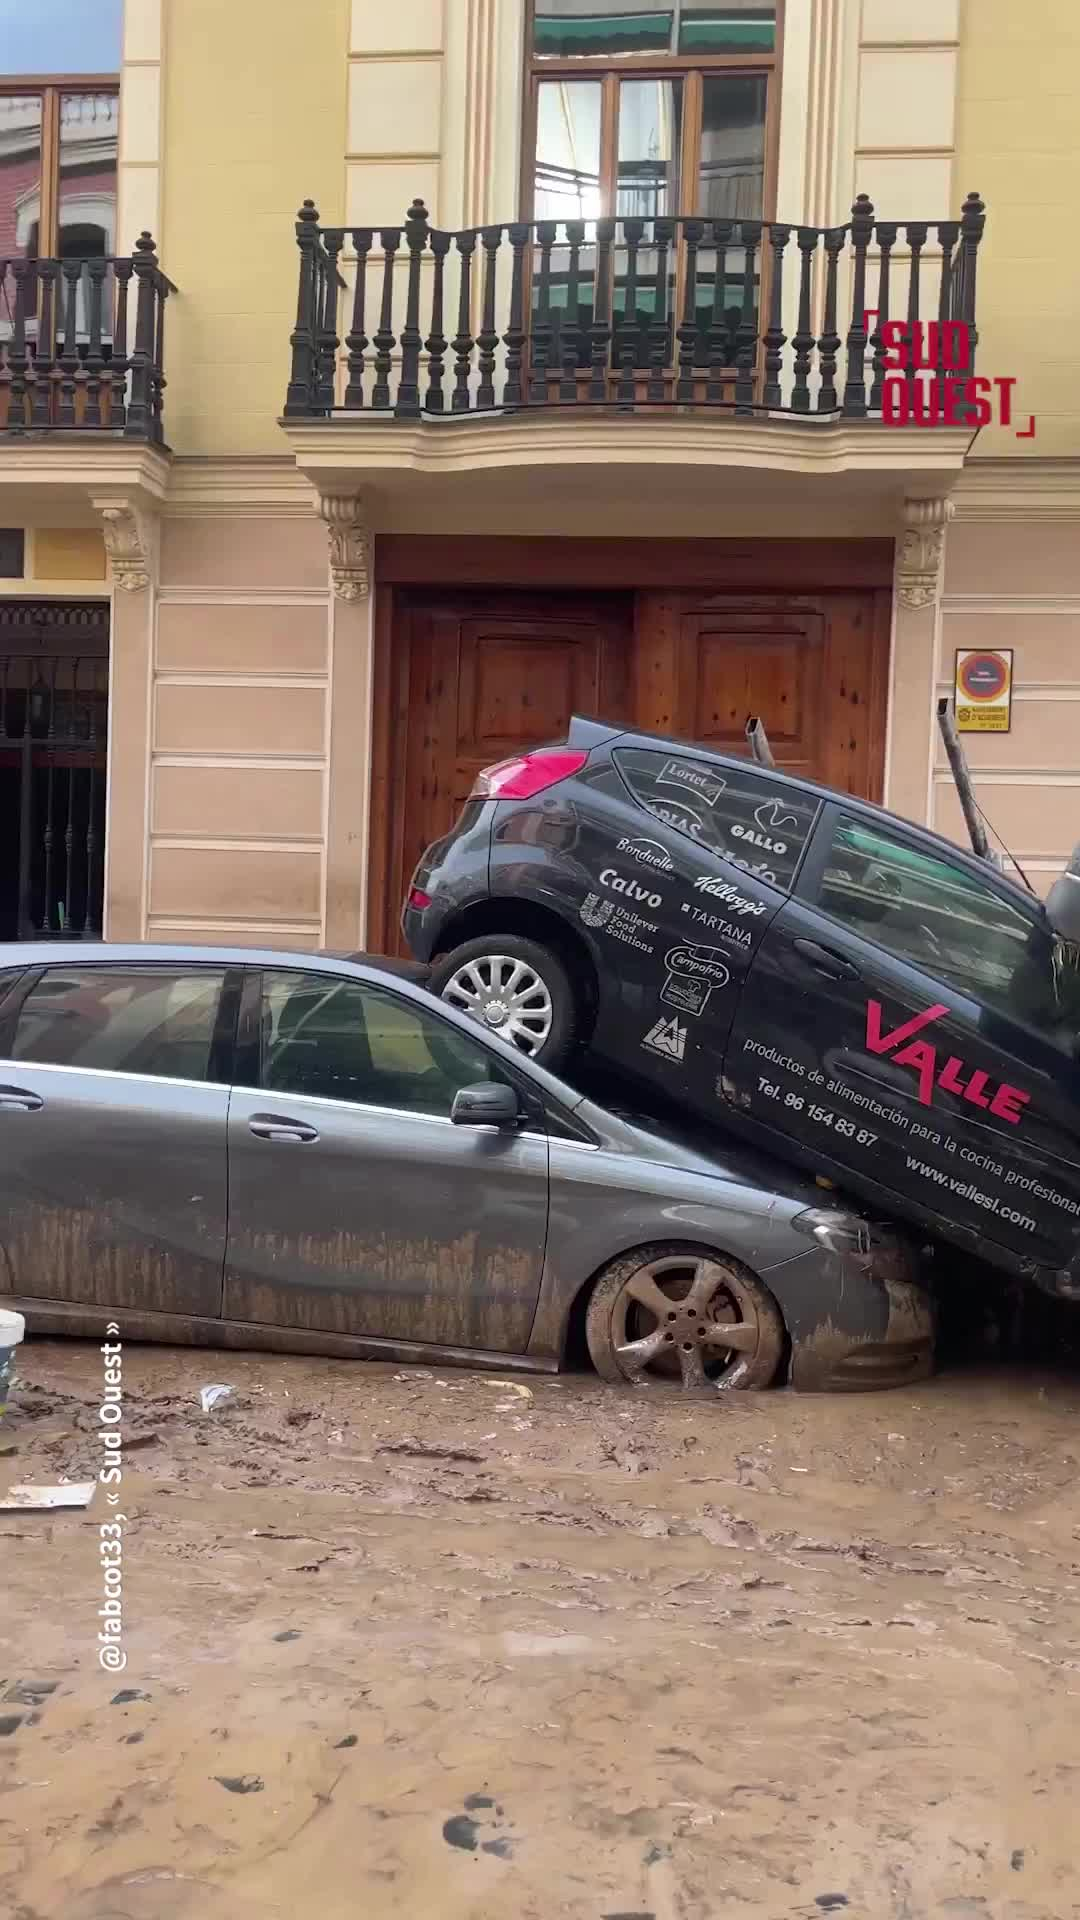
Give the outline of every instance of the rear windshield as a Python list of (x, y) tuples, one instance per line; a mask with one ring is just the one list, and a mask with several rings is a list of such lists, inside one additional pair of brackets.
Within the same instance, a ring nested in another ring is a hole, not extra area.
[(711, 852), (779, 887), (789, 889), (821, 803), (784, 787), (757, 768), (722, 769), (682, 753), (665, 753), (638, 748), (615, 750), (613, 757), (627, 786), (642, 806)]

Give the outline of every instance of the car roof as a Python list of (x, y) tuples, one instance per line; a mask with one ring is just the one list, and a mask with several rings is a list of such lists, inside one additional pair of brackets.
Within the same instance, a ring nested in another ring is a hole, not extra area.
[(282, 949), (147, 942), (143, 944), (54, 940), (0, 944), (0, 968), (112, 964), (194, 964), (299, 969), (332, 970), (346, 964), (421, 985), (429, 978), (430, 968), (415, 961), (357, 951)]
[(622, 732), (604, 743), (608, 750), (639, 745), (646, 749), (665, 748), (703, 760), (720, 768), (743, 774), (750, 769), (791, 788), (865, 816), (871, 821), (903, 830), (925, 846), (927, 852), (943, 854), (954, 860), (959, 858), (972, 874), (984, 878), (990, 875), (1031, 908), (1041, 906), (1040, 900), (1029, 888), (947, 837), (871, 801), (774, 768), (764, 768), (747, 756), (724, 755), (698, 742), (634, 729)]

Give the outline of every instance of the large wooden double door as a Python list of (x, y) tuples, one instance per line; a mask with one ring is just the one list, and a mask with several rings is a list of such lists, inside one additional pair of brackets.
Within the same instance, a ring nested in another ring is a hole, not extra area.
[(763, 718), (778, 766), (861, 796), (879, 799), (882, 781), (888, 596), (870, 589), (791, 594), (640, 590), (623, 592), (407, 590), (395, 594), (393, 633), (395, 712), (390, 716), (387, 793), (374, 795), (385, 886), (373, 889), (372, 939), (390, 948), (397, 941), (397, 917), (408, 880), (423, 849), (450, 829), (481, 767), (561, 736), (574, 712), (702, 742), (724, 753), (746, 753), (745, 724), (751, 713)]

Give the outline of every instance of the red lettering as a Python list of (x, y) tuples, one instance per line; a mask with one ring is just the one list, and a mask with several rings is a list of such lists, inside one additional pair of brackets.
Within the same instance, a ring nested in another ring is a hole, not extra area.
[(888, 349), (884, 358), (885, 369), (898, 370), (904, 369), (909, 365), (910, 349), (905, 322), (897, 321), (888, 321), (880, 330), (882, 344)]
[(1005, 425), (1011, 424), (1012, 415), (1011, 410), (1011, 390), (1016, 384), (1016, 377), (995, 377), (993, 383), (998, 388), (1000, 397), (999, 408), (999, 414), (1000, 424)]
[(921, 382), (914, 382), (912, 397), (912, 416), (914, 424), (921, 426), (935, 426), (939, 424), (941, 416), (941, 402), (940, 383), (935, 381), (928, 386)]
[(919, 1099), (924, 1105), (931, 1106), (936, 1064), (936, 1050), (925, 1041), (916, 1040), (911, 1042), (892, 1057), (897, 1064), (911, 1065), (917, 1068), (919, 1075)]
[(892, 426), (903, 426), (908, 424), (910, 408), (908, 382), (903, 378), (898, 379), (886, 377), (883, 383), (882, 396), (883, 422)]
[(947, 321), (940, 325), (941, 349), (939, 363), (945, 370), (964, 371), (970, 363), (970, 332), (967, 324), (957, 321)]
[(904, 1042), (936, 1020), (949, 1014), (950, 1009), (942, 1004), (937, 1004), (918, 1014), (888, 1033), (882, 1033), (882, 1005), (875, 1000), (868, 1000), (866, 1012), (866, 1047), (872, 1054), (884, 1054)]
[(963, 401), (965, 382), (947, 378), (940, 383), (944, 393), (944, 420), (947, 425), (954, 426), (967, 424), (957, 413), (958, 405)]
[(938, 1081), (939, 1086), (948, 1092), (963, 1095), (965, 1091), (965, 1084), (957, 1078), (963, 1064), (960, 1059), (955, 1056), (950, 1056), (945, 1068), (939, 1076)]
[(1014, 1125), (1018, 1125), (1022, 1116), (1022, 1110), (1030, 1101), (1031, 1095), (1007, 1083), (1002, 1083), (990, 1103), (990, 1112)]
[(975, 1069), (972, 1074), (963, 1095), (964, 1099), (984, 1110), (989, 1107), (990, 1101), (983, 1095), (983, 1090), (987, 1084), (989, 1077), (983, 1070)]
[(989, 398), (978, 397), (990, 393), (991, 381), (983, 376), (972, 376), (963, 383), (964, 396), (969, 415), (969, 423), (979, 427), (990, 425), (992, 418), (992, 408)]

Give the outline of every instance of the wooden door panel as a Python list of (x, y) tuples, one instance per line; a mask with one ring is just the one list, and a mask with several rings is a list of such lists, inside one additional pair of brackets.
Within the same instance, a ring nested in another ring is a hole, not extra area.
[(396, 914), (415, 865), (426, 847), (451, 829), (480, 769), (563, 735), (573, 714), (628, 719), (626, 696), (631, 627), (630, 596), (604, 596), (595, 600), (519, 594), (459, 595), (418, 596), (401, 608), (394, 638), (407, 652), (408, 695), (403, 790), (397, 800), (401, 828), (398, 859), (391, 877), (384, 940), (396, 938)]
[(698, 738), (721, 753), (746, 754), (745, 721), (754, 714), (762, 718), (777, 764), (802, 777), (813, 777), (820, 759), (824, 705), (822, 676), (823, 620), (814, 612), (788, 620), (690, 616), (684, 635)]
[(881, 797), (888, 628), (883, 596), (866, 590), (813, 596), (639, 594), (637, 609), (634, 683), (638, 725), (698, 741), (726, 754), (746, 755), (745, 724), (753, 714), (762, 718), (777, 764), (794, 775), (819, 781), (870, 798)]

